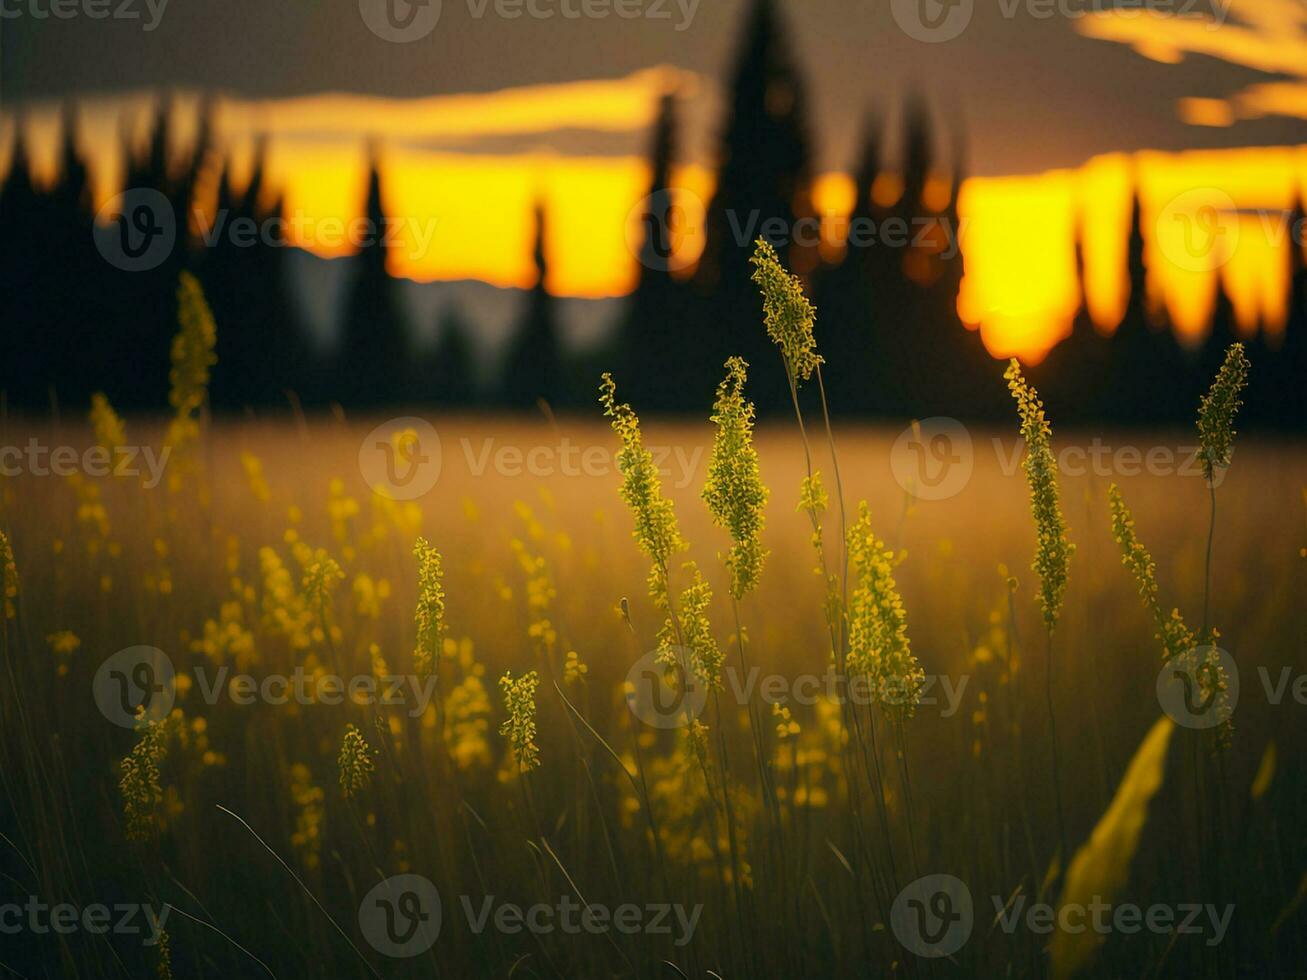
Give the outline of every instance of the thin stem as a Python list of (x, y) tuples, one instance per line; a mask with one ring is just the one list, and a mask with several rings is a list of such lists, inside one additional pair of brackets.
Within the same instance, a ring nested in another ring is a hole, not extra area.
[(1063, 873), (1069, 857), (1060, 786), (1059, 763), (1053, 694), (1053, 655), (1052, 632), (1051, 628), (1046, 631), (1047, 641), (1047, 658), (1045, 691), (1049, 722), (1053, 785), (1058, 829), (1062, 869)]
[(1204, 590), (1202, 628), (1199, 639), (1203, 643), (1208, 643), (1209, 607), (1211, 588), (1211, 572), (1216, 516), (1216, 502), (1214, 481), (1209, 480), (1210, 513), (1206, 552), (1204, 576)]

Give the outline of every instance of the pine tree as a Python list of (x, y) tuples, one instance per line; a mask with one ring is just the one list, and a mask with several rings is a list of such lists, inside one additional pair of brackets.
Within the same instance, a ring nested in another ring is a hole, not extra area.
[(502, 374), (501, 401), (511, 408), (532, 408), (541, 398), (555, 407), (566, 400), (567, 388), (555, 314), (555, 303), (547, 288), (548, 269), (545, 250), (546, 226), (544, 207), (538, 203), (535, 210), (536, 233), (533, 254), (537, 274), (535, 283), (526, 300), (524, 316), (512, 335)]
[(347, 406), (368, 407), (400, 402), (411, 396), (411, 349), (398, 292), (398, 284), (387, 269), (386, 218), (382, 201), (380, 174), (374, 153), (370, 166), (366, 209), (370, 238), (351, 261), (353, 277), (346, 302), (340, 350), (331, 398)]
[[(695, 275), (695, 289), (703, 299), (695, 305), (694, 361), (701, 367), (681, 400), (686, 409), (703, 410), (703, 392), (712, 392), (721, 365), (728, 356), (741, 355), (752, 365), (774, 364), (775, 353), (758, 327), (759, 299), (751, 284), (748, 260), (756, 237), (781, 235), (778, 245), (789, 267), (803, 276), (811, 272), (816, 262), (815, 251), (789, 247), (799, 217), (805, 212), (811, 174), (805, 95), (774, 0), (753, 0), (732, 76), (725, 129), (719, 153), (717, 187), (706, 214), (705, 248)], [(760, 410), (788, 404), (788, 389), (781, 371), (761, 368), (753, 373), (750, 387)]]
[(671, 171), (676, 155), (676, 120), (674, 95), (668, 94), (661, 100), (651, 152), (652, 178), (641, 223), (645, 233), (639, 254), (638, 282), (629, 299), (620, 335), (621, 376), (633, 402), (646, 411), (670, 410), (685, 406), (687, 389), (697, 375), (697, 365), (687, 370), (693, 360), (683, 353), (697, 349), (694, 325), (687, 315), (687, 285), (673, 276), (673, 246), (679, 230), (675, 224), (683, 219), (671, 194)]

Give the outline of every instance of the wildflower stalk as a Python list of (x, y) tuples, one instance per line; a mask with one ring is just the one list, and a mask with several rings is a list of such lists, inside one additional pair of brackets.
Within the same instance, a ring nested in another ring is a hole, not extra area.
[(1208, 629), (1211, 587), (1211, 571), (1216, 515), (1215, 472), (1230, 465), (1235, 433), (1233, 423), (1241, 404), (1241, 394), (1247, 382), (1249, 366), (1242, 343), (1231, 344), (1221, 366), (1206, 395), (1201, 398), (1197, 423), (1200, 440), (1200, 457), (1210, 499), (1210, 515), (1205, 560), (1203, 614), (1200, 634), (1205, 635)]
[(1036, 390), (1024, 380), (1018, 361), (1013, 357), (1004, 375), (1010, 392), (1016, 403), (1021, 423), (1021, 434), (1026, 446), (1026, 456), (1023, 464), (1031, 494), (1031, 507), (1037, 533), (1037, 547), (1032, 569), (1039, 575), (1040, 587), (1038, 599), (1043, 615), (1046, 639), (1045, 695), (1049, 721), (1052, 774), (1060, 847), (1060, 860), (1065, 862), (1069, 856), (1059, 777), (1059, 761), (1053, 691), (1053, 633), (1060, 615), (1068, 578), (1068, 565), (1076, 547), (1067, 538), (1065, 519), (1061, 513), (1056, 476), (1056, 463), (1051, 447), (1051, 429)]
[[(809, 514), (821, 577), (826, 591), (825, 611), (833, 658), (842, 677), (846, 675), (844, 618), (846, 614), (845, 595), (836, 592), (823, 549), (820, 515), (828, 499), (820, 481), (819, 472), (813, 470), (811, 448), (797, 392), (800, 380), (809, 380), (824, 360), (817, 354), (813, 329), (816, 312), (807, 298), (798, 279), (783, 268), (772, 245), (760, 237), (750, 262), (754, 267), (752, 278), (762, 292), (765, 328), (780, 352), (804, 453), (806, 474), (799, 507)], [(874, 787), (891, 875), (890, 891), (897, 892), (897, 874), (888, 817), (888, 807), (880, 767), (874, 720), (870, 718), (871, 762), (857, 709), (846, 701), (842, 708), (846, 730), (852, 730), (868, 785)], [(845, 758), (845, 771), (851, 774), (849, 785), (853, 834), (858, 854), (864, 855), (876, 881), (870, 851), (862, 832), (860, 786), (852, 775), (857, 770)], [(886, 903), (877, 889), (876, 898), (883, 918)], [(823, 413), (827, 416), (823, 392)], [(846, 745), (841, 751), (850, 754)]]

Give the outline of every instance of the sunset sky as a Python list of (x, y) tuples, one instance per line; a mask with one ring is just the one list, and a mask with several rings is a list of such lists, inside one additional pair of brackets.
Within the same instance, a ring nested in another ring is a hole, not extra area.
[[(97, 198), (111, 197), (122, 167), (113, 150), (123, 118), (144, 130), (152, 89), (225, 94), (219, 130), (241, 168), (258, 131), (272, 134), (271, 177), (309, 228), (300, 242), (325, 255), (339, 252), (313, 238), (314, 221), (358, 213), (369, 135), (381, 144), (388, 210), (412, 222), (394, 272), (418, 279), (480, 279), (503, 286), (529, 284), (530, 203), (540, 197), (549, 209), (550, 288), (561, 295), (617, 296), (631, 288), (637, 270), (627, 242), (628, 216), (647, 186), (648, 130), (658, 93), (673, 88), (683, 97), (680, 182), (692, 203), (709, 197), (722, 85), (745, 6), (744, 0), (643, 0), (625, 8), (639, 17), (569, 17), (580, 0), (536, 0), (553, 17), (504, 17), (504, 0), (445, 0), (431, 33), (407, 44), (382, 40), (365, 24), (368, 1), (135, 3), (140, 20), (0, 18), (0, 90), (7, 138), (17, 104), (26, 105), (34, 150), (50, 166), (59, 98), (87, 98), (81, 141), (96, 162)], [(820, 208), (833, 221), (852, 204), (847, 178), (869, 111), (890, 113), (909, 87), (926, 92), (945, 127), (964, 121), (970, 179), (964, 190), (962, 234), (967, 273), (958, 307), (995, 353), (1037, 356), (1064, 331), (1077, 305), (1072, 230), (1083, 220), (1090, 306), (1099, 322), (1111, 323), (1122, 302), (1121, 270), (1131, 161), (1140, 173), (1155, 290), (1184, 332), (1200, 332), (1218, 274), (1224, 277), (1242, 323), (1278, 322), (1286, 241), (1274, 212), (1291, 205), (1307, 173), (1307, 156), (1293, 149), (1307, 129), (1307, 6), (1291, 0), (1224, 0), (1180, 5), (1195, 15), (1104, 13), (1105, 0), (964, 0), (958, 9), (970, 17), (957, 35), (934, 43), (914, 37), (902, 0), (872, 4), (847, 0), (782, 1), (807, 85)], [(1201, 262), (1190, 262), (1173, 247), (1194, 211), (1220, 214)]]

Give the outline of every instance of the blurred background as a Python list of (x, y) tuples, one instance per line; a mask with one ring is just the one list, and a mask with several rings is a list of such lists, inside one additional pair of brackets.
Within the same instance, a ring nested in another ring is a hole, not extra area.
[[(836, 411), (873, 417), (1007, 417), (999, 357), (1020, 356), (1063, 421), (1187, 422), (1231, 339), (1247, 340), (1256, 377), (1244, 421), (1260, 427), (1301, 428), (1307, 306), (1303, 272), (1307, 9), (1295, 0), (1237, 0), (1119, 5), (1109, 0), (901, 0), (875, 5), (817, 0), (800, 10), (784, 0), (460, 0), (191, 4), (154, 0), (10, 0), (0, 21), (0, 254), (3, 386), (11, 410), (83, 405), (94, 388), (128, 411), (164, 407), (177, 273), (188, 267), (205, 283), (220, 329), (211, 400), (217, 410), (416, 404), (493, 409), (590, 407), (598, 370), (612, 367), (642, 411), (703, 414), (725, 357), (769, 358), (746, 258), (756, 237), (769, 237), (814, 295)], [(767, 371), (755, 395), (763, 412), (785, 405), (784, 380)]]

